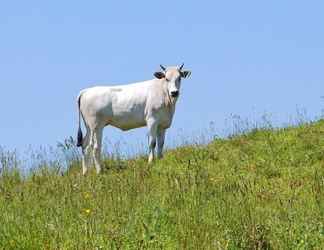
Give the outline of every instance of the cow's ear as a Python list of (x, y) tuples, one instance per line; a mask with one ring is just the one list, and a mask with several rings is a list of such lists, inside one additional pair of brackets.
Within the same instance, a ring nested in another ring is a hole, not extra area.
[(191, 71), (181, 71), (181, 76), (182, 78), (186, 78), (190, 76), (191, 75)]
[(155, 72), (154, 75), (156, 78), (161, 79), (165, 77), (165, 74), (162, 72)]

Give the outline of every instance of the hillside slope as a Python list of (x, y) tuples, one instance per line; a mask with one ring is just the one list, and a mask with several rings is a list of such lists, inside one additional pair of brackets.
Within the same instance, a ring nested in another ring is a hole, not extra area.
[(218, 139), (205, 146), (187, 146), (168, 151), (164, 159), (148, 166), (144, 158), (122, 161), (105, 160), (106, 170), (103, 175), (97, 176), (92, 172), (86, 177), (80, 176), (80, 163), (76, 163), (66, 175), (56, 174), (52, 166), (42, 167), (35, 173), (26, 178), (22, 178), (18, 170), (3, 169), (0, 178), (0, 249), (324, 249), (324, 120), (315, 123), (277, 130), (266, 129), (253, 131), (245, 135), (236, 136), (225, 140)]

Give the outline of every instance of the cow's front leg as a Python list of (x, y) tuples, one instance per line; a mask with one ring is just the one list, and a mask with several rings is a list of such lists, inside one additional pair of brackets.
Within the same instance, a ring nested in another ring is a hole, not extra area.
[(166, 130), (164, 129), (159, 129), (157, 135), (157, 158), (162, 158), (163, 156), (163, 149), (165, 138), (165, 134)]
[(155, 150), (157, 134), (157, 122), (154, 120), (149, 120), (147, 124), (149, 132), (149, 154), (148, 163), (151, 163), (154, 159)]

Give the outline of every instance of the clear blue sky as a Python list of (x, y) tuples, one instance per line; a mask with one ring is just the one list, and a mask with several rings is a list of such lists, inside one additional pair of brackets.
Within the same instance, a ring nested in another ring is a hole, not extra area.
[[(192, 77), (182, 83), (183, 92), (177, 108), (173, 126), (167, 140), (172, 141), (179, 130), (189, 133), (208, 127), (210, 122), (214, 122), (218, 131), (226, 130), (226, 120), (233, 114), (253, 119), (261, 116), (264, 112), (271, 113), (276, 122), (288, 122), (290, 116), (296, 115), (296, 107), (305, 108), (311, 118), (320, 115), (324, 102), (320, 97), (324, 95), (324, 1), (173, 1), (169, 0), (157, 1), (12, 1), (2, 1), (0, 8), (0, 145), (10, 148), (24, 149), (28, 145), (53, 145), (71, 135), (75, 136), (77, 129), (77, 113), (75, 100), (79, 90), (94, 85), (126, 83), (150, 79), (160, 63), (167, 65), (184, 63), (192, 72)], [(113, 143), (124, 137), (130, 144), (145, 140), (145, 130), (123, 133), (115, 129), (109, 129), (104, 133)]]

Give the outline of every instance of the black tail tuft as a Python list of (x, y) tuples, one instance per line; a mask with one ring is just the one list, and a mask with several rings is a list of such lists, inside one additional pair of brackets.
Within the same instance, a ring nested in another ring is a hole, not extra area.
[(81, 128), (79, 126), (77, 137), (77, 147), (81, 147), (82, 145), (83, 140), (83, 136)]
[(80, 109), (81, 99), (81, 93), (78, 97), (77, 104), (78, 104), (79, 118), (79, 125), (77, 137), (77, 147), (81, 147), (83, 142), (83, 136), (81, 128), (81, 113)]

